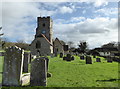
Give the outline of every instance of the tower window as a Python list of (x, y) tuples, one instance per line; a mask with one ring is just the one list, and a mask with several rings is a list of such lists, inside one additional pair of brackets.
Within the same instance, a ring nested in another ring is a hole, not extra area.
[(43, 27), (45, 27), (45, 23), (43, 23)]
[(36, 44), (36, 48), (41, 48), (41, 44), (40, 41), (37, 41)]

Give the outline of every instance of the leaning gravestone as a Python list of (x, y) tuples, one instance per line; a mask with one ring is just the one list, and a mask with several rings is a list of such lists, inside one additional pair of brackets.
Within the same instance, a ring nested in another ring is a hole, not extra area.
[(92, 58), (90, 56), (86, 56), (86, 64), (92, 64)]
[(30, 54), (26, 52), (25, 51), (24, 55), (23, 68), (23, 72), (28, 72), (28, 67), (30, 59)]
[(63, 53), (60, 53), (60, 58), (62, 58), (63, 57)]
[(80, 59), (83, 60), (84, 60), (84, 56), (80, 56)]
[(112, 63), (113, 60), (112, 59), (109, 55), (107, 58), (107, 62), (110, 63)]
[(96, 62), (101, 62), (101, 59), (100, 58), (96, 58)]
[(5, 52), (4, 61), (3, 70), (2, 85), (5, 86), (20, 86), (21, 84), (20, 80), (21, 81), (22, 70), (23, 64), (23, 59), (24, 55), (23, 57), (24, 51), (16, 46), (14, 47), (10, 47), (6, 49), (5, 50), (6, 54)]
[(47, 69), (46, 66), (46, 59), (43, 57), (39, 58), (37, 58), (33, 61), (32, 61), (31, 65), (31, 69), (30, 80), (30, 85), (33, 86), (46, 86), (47, 70), (45, 69)]

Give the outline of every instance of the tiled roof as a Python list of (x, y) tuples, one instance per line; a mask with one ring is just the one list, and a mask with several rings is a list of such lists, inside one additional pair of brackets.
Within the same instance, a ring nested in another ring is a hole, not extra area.
[(45, 35), (41, 34), (41, 36), (45, 38), (48, 43), (52, 46), (53, 46), (51, 42), (47, 39)]

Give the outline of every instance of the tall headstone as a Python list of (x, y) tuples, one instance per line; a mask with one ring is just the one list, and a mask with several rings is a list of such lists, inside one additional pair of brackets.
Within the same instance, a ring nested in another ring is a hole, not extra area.
[(23, 57), (24, 52), (25, 51), (21, 49), (16, 46), (14, 47), (10, 47), (6, 49), (5, 50), (6, 53), (5, 54), (4, 60), (3, 71), (2, 85), (5, 86), (20, 86), (21, 84), (20, 80), (21, 81), (22, 70), (23, 64), (23, 59), (24, 55)]
[(46, 86), (47, 70), (45, 69), (47, 69), (46, 66), (46, 59), (43, 57), (39, 58), (37, 58), (33, 61), (32, 61), (31, 65), (31, 69), (30, 80), (30, 85), (33, 86)]
[(90, 56), (86, 56), (86, 64), (92, 64), (92, 58)]
[(30, 59), (30, 54), (26, 52), (25, 51), (24, 55), (23, 68), (23, 72), (28, 72), (28, 67)]

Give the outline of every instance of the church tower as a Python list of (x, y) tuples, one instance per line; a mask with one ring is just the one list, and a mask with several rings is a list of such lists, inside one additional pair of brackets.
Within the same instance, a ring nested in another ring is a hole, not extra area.
[(51, 18), (50, 17), (50, 16), (46, 17), (37, 17), (37, 26), (36, 31), (35, 38), (32, 42), (30, 46), (31, 54), (33, 55), (37, 55), (41, 56), (50, 55), (53, 53), (53, 41), (52, 43), (53, 32), (52, 28), (53, 22)]
[(53, 22), (51, 18), (50, 17), (50, 16), (46, 17), (38, 17), (37, 20), (37, 25), (35, 38), (40, 37), (41, 37), (41, 33), (42, 34), (52, 43), (52, 39), (53, 33), (52, 28)]

